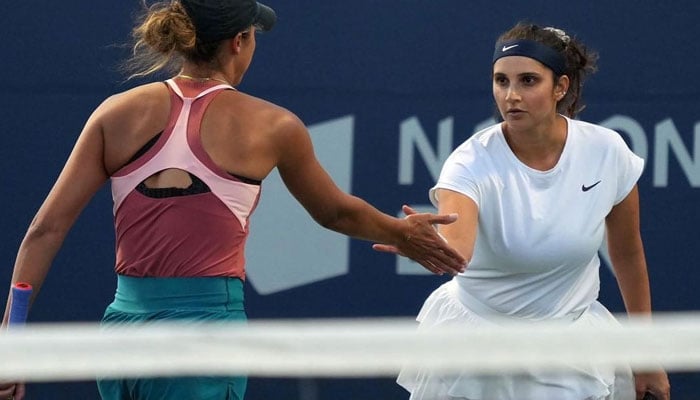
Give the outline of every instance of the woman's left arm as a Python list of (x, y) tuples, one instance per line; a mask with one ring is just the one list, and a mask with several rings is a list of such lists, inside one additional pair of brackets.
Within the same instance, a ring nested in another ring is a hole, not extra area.
[(606, 223), (608, 242), (608, 249), (613, 267), (627, 312), (631, 315), (651, 314), (651, 303), (648, 274), (640, 230), (639, 215), (639, 201), (638, 190), (636, 185), (623, 201), (614, 206), (606, 218)]
[[(629, 315), (640, 316), (651, 316), (651, 300), (648, 273), (640, 231), (639, 214), (639, 193), (636, 185), (623, 201), (614, 206), (606, 218), (606, 224), (608, 240), (608, 251), (626, 309)], [(642, 399), (645, 393), (649, 392), (654, 395), (660, 400), (670, 400), (670, 387), (667, 375), (664, 371), (635, 372), (635, 383), (637, 395), (637, 399)]]

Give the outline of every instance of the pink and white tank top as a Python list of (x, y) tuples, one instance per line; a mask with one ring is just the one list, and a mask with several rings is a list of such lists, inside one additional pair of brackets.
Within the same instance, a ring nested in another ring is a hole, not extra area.
[[(167, 126), (153, 146), (140, 156), (112, 175), (111, 182), (116, 235), (116, 273), (129, 276), (181, 277), (210, 276), (245, 277), (245, 263), (244, 248), (248, 233), (249, 219), (257, 204), (261, 189), (260, 182), (234, 176), (225, 171), (214, 163), (203, 148), (200, 133), (201, 120), (206, 108), (219, 91), (233, 88), (227, 85), (219, 85), (202, 90), (194, 97), (187, 97), (173, 80), (167, 80), (171, 95), (171, 115)], [(162, 190), (145, 188), (143, 181), (152, 175), (167, 169), (180, 169), (189, 173), (197, 190), (183, 189)]]

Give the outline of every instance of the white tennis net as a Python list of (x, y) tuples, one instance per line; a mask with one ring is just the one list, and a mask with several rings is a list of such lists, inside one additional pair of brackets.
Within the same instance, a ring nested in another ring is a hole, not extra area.
[(269, 377), (370, 377), (395, 376), (402, 367), (427, 367), (446, 372), (469, 370), (491, 373), (516, 372), (523, 368), (555, 368), (561, 364), (580, 365), (630, 366), (635, 369), (655, 369), (661, 366), (670, 372), (700, 370), (700, 315), (692, 313), (657, 315), (653, 322), (635, 320), (623, 321), (621, 327), (591, 328), (581, 327), (575, 328), (550, 324), (505, 325), (500, 327), (477, 329), (452, 326), (419, 332), (414, 321), (406, 319), (288, 320), (252, 321), (247, 324), (221, 325), (183, 325), (165, 324), (153, 326), (103, 328), (90, 324), (27, 325), (0, 334), (0, 380), (45, 381), (85, 380), (100, 377), (132, 377), (218, 374)]

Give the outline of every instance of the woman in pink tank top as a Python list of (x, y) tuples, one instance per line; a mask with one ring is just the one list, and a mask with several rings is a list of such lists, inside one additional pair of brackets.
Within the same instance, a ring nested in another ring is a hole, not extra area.
[[(240, 83), (251, 62), (256, 46), (256, 31), (271, 29), (277, 17), (272, 9), (253, 0), (178, 0), (161, 2), (144, 11), (143, 17), (134, 29), (134, 56), (128, 63), (137, 78), (172, 67), (174, 78), (166, 85), (162, 81), (141, 85), (106, 99), (91, 115), (56, 183), (36, 215), (18, 251), (12, 282), (29, 282), (38, 293), (54, 257), (81, 210), (108, 179), (112, 180), (117, 241), (116, 269), (119, 279), (115, 300), (105, 314), (106, 323), (135, 323), (163, 318), (231, 320), (246, 319), (242, 304), (242, 282), (245, 276), (242, 253), (248, 230), (248, 219), (258, 200), (260, 182), (276, 167), (288, 189), (316, 222), (327, 228), (360, 239), (375, 242), (374, 249), (410, 257), (435, 274), (456, 274), (464, 269), (465, 259), (437, 234), (433, 224), (451, 224), (458, 216), (417, 213), (405, 205), (403, 219), (386, 215), (363, 200), (340, 190), (316, 160), (306, 127), (293, 113), (277, 105), (233, 89)], [(205, 381), (184, 379), (107, 381), (99, 386), (103, 398), (243, 398), (246, 378)], [(24, 399), (25, 391), (23, 383), (0, 384), (0, 398)], [(175, 311), (184, 302), (189, 309), (186, 314)]]

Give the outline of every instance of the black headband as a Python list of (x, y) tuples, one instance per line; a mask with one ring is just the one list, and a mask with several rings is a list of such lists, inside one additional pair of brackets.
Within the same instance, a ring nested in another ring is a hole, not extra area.
[(195, 27), (197, 38), (203, 42), (214, 42), (230, 38), (254, 25), (265, 31), (270, 30), (276, 21), (276, 14), (271, 8), (253, 0), (180, 0)]
[(508, 56), (522, 56), (534, 59), (540, 62), (552, 70), (558, 76), (564, 75), (566, 70), (566, 64), (564, 56), (555, 50), (538, 42), (530, 40), (516, 39), (497, 43), (493, 56), (494, 63), (500, 58)]

